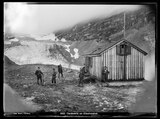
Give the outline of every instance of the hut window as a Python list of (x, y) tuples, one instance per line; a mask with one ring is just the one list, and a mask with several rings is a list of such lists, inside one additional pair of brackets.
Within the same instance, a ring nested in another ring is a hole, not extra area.
[(117, 55), (127, 55), (131, 54), (131, 47), (130, 46), (125, 44), (120, 44), (122, 45), (119, 45), (116, 47)]
[(125, 45), (123, 43), (120, 47), (120, 54), (124, 55), (125, 53)]

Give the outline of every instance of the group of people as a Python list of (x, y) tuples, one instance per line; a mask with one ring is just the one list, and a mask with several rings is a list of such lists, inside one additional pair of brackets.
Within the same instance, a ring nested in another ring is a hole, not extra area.
[[(87, 71), (86, 72), (86, 67), (84, 66), (80, 69), (79, 78), (79, 82), (78, 86), (83, 86), (83, 82), (85, 75), (85, 74)], [(108, 76), (110, 72), (108, 71), (108, 67), (104, 66), (102, 70), (102, 82), (106, 82), (108, 80)]]
[[(44, 83), (44, 75), (41, 70), (39, 66), (38, 68), (35, 73), (35, 74), (37, 77), (37, 84), (39, 85), (40, 84), (43, 85)], [(60, 78), (60, 75), (62, 79), (63, 77), (63, 69), (61, 64), (59, 65), (58, 66), (58, 78)], [(57, 75), (56, 77), (57, 73), (55, 70), (55, 68), (53, 68), (52, 77), (52, 81), (51, 79), (52, 84), (55, 83), (56, 85), (56, 79)], [(39, 82), (40, 82), (41, 83), (39, 83)]]
[[(37, 84), (39, 85), (41, 82), (42, 86), (44, 82), (44, 75), (40, 69), (40, 67), (38, 67), (38, 68), (35, 73), (35, 74), (37, 77)], [(79, 81), (78, 86), (83, 86), (83, 82), (85, 75), (86, 71), (86, 67), (84, 66), (80, 69), (79, 76)], [(107, 67), (105, 66), (102, 70), (102, 81), (105, 82), (108, 80), (108, 74), (111, 72), (109, 72)], [(56, 84), (57, 71), (56, 73), (55, 68), (53, 68), (52, 76), (52, 80), (51, 81), (53, 85), (53, 83)], [(60, 75), (62, 79), (63, 77), (63, 69), (61, 64), (59, 65), (58, 66), (58, 78), (60, 78)], [(39, 82), (40, 80), (40, 83)]]

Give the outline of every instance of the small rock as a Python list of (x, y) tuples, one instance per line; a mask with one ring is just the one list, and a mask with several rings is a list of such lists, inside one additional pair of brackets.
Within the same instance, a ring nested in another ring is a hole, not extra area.
[(73, 70), (68, 70), (67, 73), (69, 73), (73, 72)]
[(26, 93), (25, 95), (25, 92), (22, 92), (22, 96), (25, 97)]
[(108, 108), (103, 108), (102, 112), (103, 111), (104, 111)]
[(118, 109), (123, 109), (124, 108), (122, 104), (120, 104), (122, 103), (118, 104)]
[(28, 88), (28, 86), (27, 85), (23, 85), (23, 88)]
[(97, 84), (97, 87), (102, 87), (102, 85), (101, 84)]
[(60, 101), (62, 100), (58, 100), (58, 103), (62, 102)]
[(35, 94), (39, 93), (35, 91), (34, 94)]
[(76, 71), (75, 76), (78, 76), (80, 74), (77, 72)]
[(44, 104), (48, 107), (53, 106), (50, 104)]
[(44, 96), (46, 94), (41, 93), (40, 95)]
[(31, 83), (27, 86), (32, 86), (34, 84)]
[(104, 104), (100, 102), (99, 105), (100, 106), (102, 106)]
[(52, 112), (56, 112), (60, 110), (57, 109), (56, 109), (49, 110)]
[(105, 104), (109, 104), (109, 102), (105, 100), (105, 102), (104, 100)]

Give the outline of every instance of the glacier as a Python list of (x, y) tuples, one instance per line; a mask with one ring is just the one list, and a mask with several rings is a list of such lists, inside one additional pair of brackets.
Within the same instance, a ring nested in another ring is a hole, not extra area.
[[(59, 44), (55, 42), (47, 42), (33, 41), (19, 40), (19, 43), (22, 45), (12, 47), (7, 49), (4, 51), (4, 55), (5, 55), (17, 64), (19, 65), (30, 64), (44, 64), (57, 65), (61, 64), (63, 67), (72, 69), (79, 70), (81, 66), (80, 66), (73, 64), (69, 63), (61, 54), (54, 54), (54, 57), (51, 57), (50, 55), (49, 48), (53, 48), (56, 45), (60, 45), (64, 47), (65, 48), (69, 49), (69, 47), (70, 45)], [(74, 57), (77, 58), (78, 52), (77, 54), (78, 50), (76, 49), (74, 49), (75, 53)]]

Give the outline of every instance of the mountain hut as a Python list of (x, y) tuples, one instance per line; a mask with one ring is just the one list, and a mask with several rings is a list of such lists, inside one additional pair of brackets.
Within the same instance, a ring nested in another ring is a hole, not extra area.
[(107, 65), (109, 73), (108, 78), (109, 81), (120, 81), (139, 80), (144, 80), (144, 56), (148, 54), (143, 50), (137, 46), (130, 42), (124, 39), (121, 39), (114, 42), (110, 42), (103, 46), (97, 48), (90, 53), (85, 55), (85, 63), (86, 67), (90, 73), (90, 74), (95, 76), (99, 79), (103, 78), (102, 77), (102, 68)]

